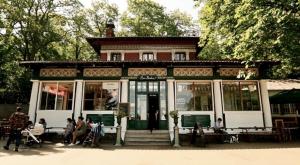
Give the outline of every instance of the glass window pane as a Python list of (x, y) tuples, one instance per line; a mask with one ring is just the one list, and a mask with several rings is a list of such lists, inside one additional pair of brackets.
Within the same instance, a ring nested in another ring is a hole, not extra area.
[(147, 120), (147, 95), (137, 95), (137, 119), (140, 120)]
[(193, 98), (192, 83), (177, 83), (176, 88), (177, 92), (176, 99), (176, 109), (180, 111), (190, 111), (194, 109), (193, 104)]
[(109, 60), (114, 61), (121, 61), (121, 53), (111, 53), (111, 59)]
[(73, 96), (73, 83), (69, 83), (59, 82), (58, 84), (58, 88), (56, 104), (56, 110), (72, 110)]
[(130, 99), (129, 97), (130, 103), (130, 113), (129, 120), (131, 120), (135, 119), (135, 83), (136, 85), (135, 81), (130, 81), (130, 89), (129, 93), (130, 91), (129, 95)]
[(94, 83), (85, 83), (84, 100), (84, 110), (112, 110), (117, 107), (119, 101), (118, 90), (118, 83), (116, 82), (98, 82)]
[(160, 120), (166, 120), (167, 116), (166, 98), (166, 83), (163, 81), (161, 81), (160, 84)]
[(260, 110), (260, 104), (259, 99), (257, 82), (227, 82), (223, 83), (223, 95), (225, 110), (230, 111), (243, 111)]
[(42, 83), (42, 90), (41, 99), (40, 110), (55, 110), (55, 102), (57, 91), (57, 84), (56, 82), (54, 83)]
[(195, 110), (198, 111), (208, 111), (212, 110), (212, 101), (211, 84), (209, 83), (204, 83), (202, 84), (194, 84), (194, 92), (195, 106)]

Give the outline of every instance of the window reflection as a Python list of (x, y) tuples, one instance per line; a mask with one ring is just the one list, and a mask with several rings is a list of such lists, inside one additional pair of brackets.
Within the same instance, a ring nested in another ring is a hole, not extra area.
[[(42, 89), (41, 100), (40, 109), (43, 110), (72, 110), (73, 96), (73, 83), (65, 82), (57, 82), (53, 83), (42, 83)], [(56, 104), (56, 108), (55, 106)]]
[(224, 82), (223, 85), (223, 94), (225, 110), (228, 111), (243, 111), (260, 110), (260, 104), (259, 99), (257, 82)]
[(180, 111), (211, 111), (212, 109), (212, 103), (211, 84), (209, 83), (193, 83), (195, 82), (187, 83), (182, 83), (178, 82), (176, 88), (176, 94), (177, 92), (176, 99), (176, 109)]
[(112, 110), (118, 106), (119, 99), (118, 94), (118, 83), (116, 82), (101, 82), (91, 83), (87, 82), (86, 84), (85, 82), (84, 101), (84, 110)]

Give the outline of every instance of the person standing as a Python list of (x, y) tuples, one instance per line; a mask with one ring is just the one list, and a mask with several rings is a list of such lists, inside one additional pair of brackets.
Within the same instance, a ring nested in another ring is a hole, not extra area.
[(9, 146), (12, 141), (14, 140), (16, 141), (15, 146), (15, 151), (18, 152), (19, 144), (20, 146), (21, 136), (21, 131), (25, 128), (27, 124), (27, 120), (28, 120), (26, 115), (22, 112), (21, 113), (22, 109), (21, 107), (17, 107), (15, 112), (10, 116), (9, 121), (11, 128), (10, 134), (6, 145), (3, 147), (5, 150), (9, 150)]

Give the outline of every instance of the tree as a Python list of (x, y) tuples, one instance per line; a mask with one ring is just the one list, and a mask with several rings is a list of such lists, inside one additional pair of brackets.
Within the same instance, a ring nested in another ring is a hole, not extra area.
[(193, 25), (191, 17), (185, 13), (176, 10), (170, 13), (166, 13), (164, 7), (155, 2), (151, 0), (128, 0), (128, 7), (127, 11), (122, 14), (121, 19), (121, 25), (122, 29), (118, 34), (121, 36), (182, 36), (186, 34), (188, 29)]
[(117, 21), (117, 19), (119, 15), (118, 8), (116, 5), (117, 4), (111, 4), (106, 0), (99, 0), (97, 1), (93, 1), (91, 8), (87, 9), (86, 10), (88, 22), (91, 29), (90, 28), (89, 34), (94, 37), (104, 37), (105, 34), (106, 24), (110, 18), (113, 21)]
[(202, 49), (199, 57), (212, 58), (221, 58), (225, 59), (230, 58), (241, 59), (247, 61), (249, 65), (253, 60), (281, 60), (281, 64), (274, 73), (274, 76), (283, 77), (291, 73), (293, 69), (299, 68), (300, 60), (299, 61), (300, 43), (300, 35), (299, 31), (300, 27), (300, 0), (267, 0), (263, 1), (259, 0), (213, 0), (205, 1), (201, 0), (197, 2), (206, 3), (200, 12), (200, 45)]

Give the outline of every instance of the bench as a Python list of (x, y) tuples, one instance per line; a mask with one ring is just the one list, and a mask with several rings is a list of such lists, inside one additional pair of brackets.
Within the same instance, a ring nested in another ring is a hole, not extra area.
[(186, 115), (181, 115), (181, 119), (182, 127), (191, 127), (193, 128), (195, 124), (196, 123), (201, 125), (201, 127), (210, 127), (211, 125), (210, 115), (188, 115), (184, 114)]
[(112, 114), (87, 114), (86, 118), (89, 118), (95, 123), (103, 122), (104, 126), (108, 126), (113, 127), (115, 122), (114, 119), (115, 121), (115, 116)]
[[(240, 138), (244, 141), (248, 142), (263, 141), (276, 141), (281, 142), (283, 141), (282, 134), (283, 133), (278, 132), (276, 128), (272, 128), (258, 127), (240, 127), (237, 129), (241, 129), (242, 131), (240, 134)], [(271, 129), (271, 131), (267, 131), (267, 129)], [(255, 132), (258, 131), (260, 130), (263, 132)]]

